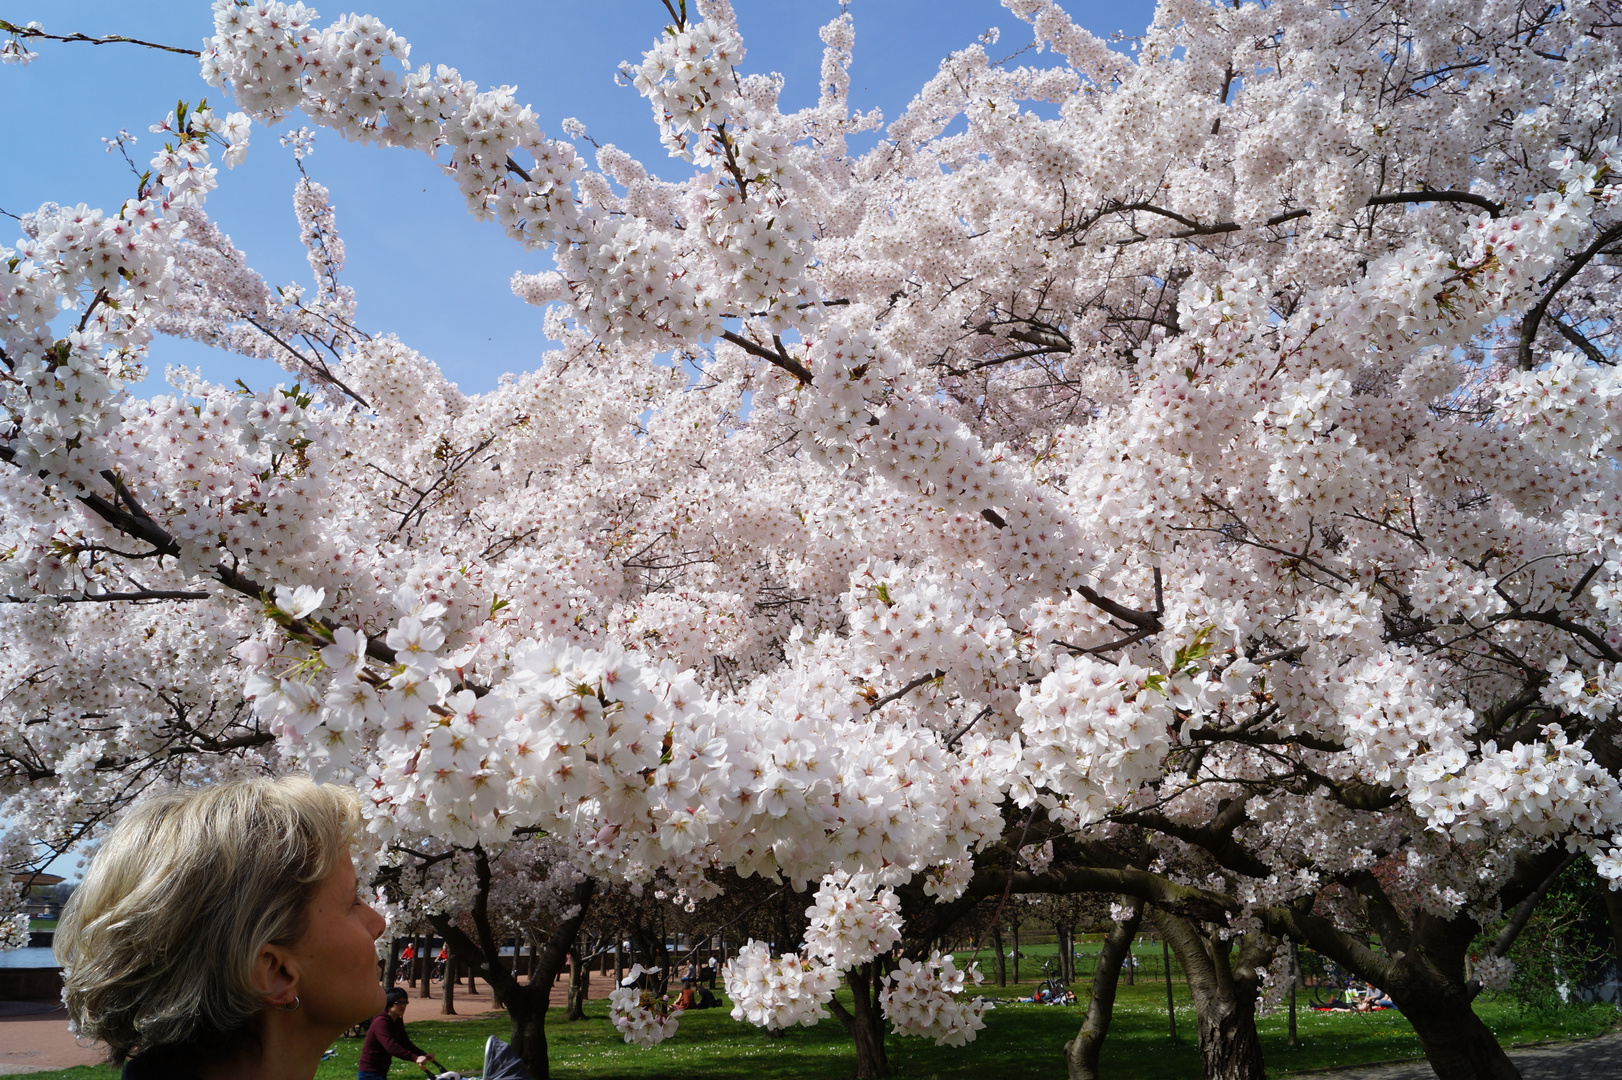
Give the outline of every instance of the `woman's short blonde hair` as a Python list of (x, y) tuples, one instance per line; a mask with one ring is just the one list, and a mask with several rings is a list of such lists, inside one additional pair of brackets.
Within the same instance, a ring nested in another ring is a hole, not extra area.
[(55, 954), (63, 969), (65, 1002), (78, 1035), (105, 1042), (115, 1063), (151, 1051), (230, 1052), (251, 1036), (264, 1002), (250, 981), (254, 961), (264, 944), (292, 945), (303, 935), (310, 901), (322, 881), (349, 855), (360, 828), (360, 800), (354, 791), (293, 776), (277, 780), (247, 779), (191, 790), (171, 790), (140, 800), (128, 811), (103, 844), (62, 914), (55, 937)]

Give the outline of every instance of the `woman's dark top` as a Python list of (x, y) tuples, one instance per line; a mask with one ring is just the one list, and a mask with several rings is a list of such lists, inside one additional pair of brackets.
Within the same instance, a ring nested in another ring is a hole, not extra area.
[(420, 1056), (426, 1056), (426, 1052), (417, 1047), (407, 1036), (403, 1020), (394, 1018), (385, 1012), (377, 1016), (371, 1021), (360, 1055), (357, 1068), (358, 1072), (386, 1074), (394, 1057), (411, 1061)]
[(121, 1070), (121, 1080), (195, 1080), (194, 1074), (186, 1067), (178, 1065), (171, 1059), (160, 1056), (143, 1055), (126, 1061)]

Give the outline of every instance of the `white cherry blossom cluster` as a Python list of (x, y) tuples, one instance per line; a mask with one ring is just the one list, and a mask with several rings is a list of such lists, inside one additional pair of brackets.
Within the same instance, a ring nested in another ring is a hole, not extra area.
[(20, 912), (0, 918), (0, 951), (19, 949), (27, 946), (31, 940), (30, 931), (32, 916), (26, 912)]
[(1483, 988), (1498, 991), (1507, 990), (1510, 986), (1517, 968), (1512, 960), (1506, 957), (1484, 956), (1475, 960), (1473, 966), (1473, 975)]
[(840, 871), (824, 878), (806, 915), (810, 922), (803, 938), (808, 954), (828, 964), (840, 972), (869, 961), (887, 951), (900, 940), (902, 929), (899, 900), (891, 888), (874, 889), (872, 879), (866, 874), (853, 875)]
[(1590, 459), (1614, 453), (1622, 426), (1618, 421), (1622, 406), (1622, 384), (1612, 369), (1595, 367), (1577, 352), (1554, 352), (1547, 364), (1529, 372), (1518, 372), (1503, 382), (1498, 403), (1506, 422), (1519, 425), (1528, 444), (1552, 456), (1567, 453)]
[(839, 969), (787, 952), (774, 960), (766, 943), (750, 941), (722, 966), (722, 975), (727, 996), (733, 1000), (732, 1018), (771, 1030), (779, 1030), (794, 1026), (812, 1026), (829, 1015), (826, 1007), (839, 983)]
[(884, 977), (885, 987), (880, 996), (881, 1005), (896, 1034), (932, 1038), (937, 1046), (960, 1046), (975, 1040), (977, 1033), (985, 1028), (984, 1013), (995, 1006), (985, 997), (964, 998), (966, 986), (980, 984), (984, 977), (975, 963), (965, 970), (958, 969), (952, 956), (934, 952), (925, 962), (902, 957), (895, 968)]
[(733, 27), (705, 20), (680, 29), (668, 27), (635, 70), (633, 84), (649, 101), (664, 142), (672, 154), (692, 158), (694, 153), (708, 150), (708, 126), (726, 120), (732, 109), (736, 90), (735, 68), (744, 58), (743, 42)]
[(655, 999), (651, 993), (633, 986), (621, 986), (610, 992), (610, 1017), (616, 1029), (622, 1033), (625, 1042), (648, 1046), (654, 1045), (672, 1037), (678, 1029), (681, 1010), (670, 1010), (666, 1001)]

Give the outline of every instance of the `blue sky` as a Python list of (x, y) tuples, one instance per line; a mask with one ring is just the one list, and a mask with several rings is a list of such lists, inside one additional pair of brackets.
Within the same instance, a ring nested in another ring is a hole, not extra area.
[[(331, 189), (349, 260), (344, 280), (358, 291), (360, 326), (369, 332), (391, 332), (435, 361), (467, 392), (493, 389), (502, 373), (533, 368), (546, 348), (541, 312), (511, 295), (511, 274), (550, 268), (550, 257), (521, 250), (493, 224), (473, 221), (451, 182), (422, 154), (348, 144), (334, 133), (320, 132), (306, 170)], [(452, 4), (422, 0), (355, 0), (353, 8), (316, 5), (328, 19), (352, 9), (377, 15), (412, 43), (411, 63), (448, 64), (482, 85), (512, 84), (555, 136), (564, 117), (578, 117), (599, 143), (613, 142), (640, 158), (655, 174), (674, 179), (686, 166), (665, 156), (646, 101), (613, 79), (620, 61), (636, 61), (668, 20), (658, 0), (471, 2)], [(0, 67), (0, 137), (8, 165), (0, 174), (0, 209), (20, 215), (47, 201), (115, 208), (133, 192), (133, 179), (120, 156), (106, 153), (101, 139), (125, 128), (137, 136), (134, 156), (142, 168), (160, 141), (147, 130), (177, 103), (211, 96), (219, 112), (228, 104), (199, 78), (195, 59), (119, 44), (99, 46), (42, 42), (33, 65)], [(1030, 42), (1030, 30), (992, 0), (852, 0), (856, 37), (852, 78), (852, 105), (895, 119), (948, 52), (968, 45), (992, 25), (1002, 30), (993, 56), (1009, 54)], [(206, 209), (272, 284), (310, 281), (290, 202), (296, 168), (278, 134), (300, 124), (296, 118), (279, 130), (255, 129), (247, 162), (223, 176)], [(745, 71), (783, 73), (785, 109), (815, 101), (822, 47), (815, 31), (841, 11), (837, 0), (734, 0), (746, 45)], [(117, 34), (194, 48), (213, 30), (209, 4), (198, 0), (136, 5), (108, 0), (6, 0), (2, 15), (18, 24), (37, 18), (50, 33)], [(289, 378), (282, 369), (166, 338), (153, 344), (145, 393), (161, 392), (164, 365), (188, 364), (218, 383), (241, 378), (258, 389)], [(1154, 4), (1145, 0), (1075, 0), (1066, 6), (1076, 20), (1099, 35), (1139, 33), (1150, 23)], [(59, 860), (54, 872), (72, 874), (71, 861)], [(15, 223), (0, 218), (0, 234)]]

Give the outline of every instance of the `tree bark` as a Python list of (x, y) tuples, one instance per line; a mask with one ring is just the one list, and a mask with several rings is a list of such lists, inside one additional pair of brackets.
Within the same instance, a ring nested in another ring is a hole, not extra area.
[(425, 1000), (431, 997), (430, 987), (432, 970), (432, 963), (429, 955), (428, 939), (424, 936), (419, 935), (417, 939), (416, 956), (415, 962), (421, 979), (419, 997)]
[(1163, 933), (1161, 939), (1163, 954), (1163, 962), (1169, 1029), (1169, 1038), (1175, 1041), (1177, 1037), (1175, 1006), (1173, 990), (1171, 958), (1168, 943)]
[[(1385, 991), (1414, 1028), (1433, 1070), (1441, 1080), (1518, 1080), (1520, 1073), (1470, 1006), (1481, 987), (1467, 973), (1468, 949), (1483, 927), (1473, 916), (1461, 913), (1448, 919), (1419, 910), (1406, 915), (1397, 908), (1371, 872), (1349, 875), (1345, 883), (1360, 897), (1371, 929), (1380, 936), (1378, 949), (1334, 926), (1329, 920), (1311, 914), (1310, 902), (1269, 910), (1266, 915), (1270, 928), (1306, 943), (1341, 966)], [(1496, 894), (1502, 909), (1517, 913), (1489, 948), (1496, 955), (1504, 955), (1525, 923), (1520, 906), (1545, 892), (1550, 882), (1569, 862), (1568, 854), (1558, 845), (1517, 859), (1515, 871)]]
[(1287, 1046), (1294, 1047), (1298, 1045), (1297, 1013), (1297, 992), (1300, 980), (1299, 974), (1298, 947), (1293, 940), (1290, 944), (1290, 980), (1288, 1010), (1288, 1031)]
[(1520, 1080), (1520, 1074), (1491, 1032), (1475, 1013), (1468, 999), (1437, 986), (1430, 994), (1404, 994), (1400, 999), (1388, 989), (1419, 1037), (1428, 1061), (1439, 1080)]
[(587, 997), (589, 982), (589, 974), (585, 969), (583, 953), (578, 939), (569, 946), (570, 974), (565, 1021), (576, 1021), (585, 1019), (584, 1005)]
[(398, 938), (392, 938), (389, 943), (388, 953), (385, 961), (384, 980), (385, 987), (394, 987), (399, 979), (399, 955), (402, 939)]
[(1086, 1017), (1076, 1039), (1066, 1043), (1064, 1048), (1069, 1080), (1098, 1080), (1098, 1062), (1103, 1043), (1110, 1027), (1123, 956), (1127, 955), (1141, 922), (1143, 905), (1141, 901), (1126, 901), (1133, 904), (1131, 917), (1113, 926), (1106, 937), (1094, 975)]
[(1233, 957), (1233, 941), (1202, 932), (1192, 921), (1151, 908), (1151, 917), (1176, 955), (1187, 976), (1195, 1007), (1203, 1080), (1265, 1080), (1263, 1057), (1255, 1022), (1255, 1007), (1259, 982), (1258, 973), (1272, 953), (1276, 943), (1253, 934), (1242, 935), (1238, 957)]
[(997, 925), (991, 931), (993, 943), (995, 948), (996, 970), (997, 987), (1007, 987), (1007, 968), (1004, 947), (1004, 941), (1001, 926)]
[(881, 987), (875, 962), (869, 962), (846, 973), (846, 982), (853, 992), (853, 1006), (849, 1011), (836, 999), (831, 1003), (834, 1013), (854, 1039), (857, 1061), (856, 1080), (876, 1080), (889, 1074), (885, 1043), (884, 1020), (877, 996)]

